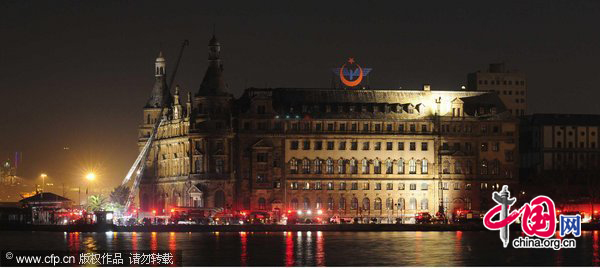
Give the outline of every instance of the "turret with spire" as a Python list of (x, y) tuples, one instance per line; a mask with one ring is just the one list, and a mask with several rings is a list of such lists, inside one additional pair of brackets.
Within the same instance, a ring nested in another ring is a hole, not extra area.
[(155, 82), (152, 90), (151, 95), (145, 107), (146, 108), (161, 108), (169, 104), (171, 99), (171, 95), (167, 87), (166, 78), (166, 61), (161, 51), (156, 59), (155, 64)]
[(214, 33), (208, 44), (208, 62), (209, 64), (198, 92), (195, 96), (219, 96), (228, 95), (227, 91), (227, 87), (224, 81), (223, 72), (223, 66), (221, 62), (220, 53), (220, 44), (216, 37)]

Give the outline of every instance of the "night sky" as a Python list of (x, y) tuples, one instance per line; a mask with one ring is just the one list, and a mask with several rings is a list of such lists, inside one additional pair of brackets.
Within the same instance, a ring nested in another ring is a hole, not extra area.
[(158, 3), (147, 1), (0, 1), (0, 156), (4, 159), (16, 151), (24, 153), (19, 175), (32, 181), (45, 171), (53, 181), (76, 185), (82, 180), (85, 170), (93, 168), (100, 174), (99, 185), (112, 188), (121, 180), (137, 155), (137, 127), (142, 119), (142, 108), (149, 96), (153, 83), (153, 62), (161, 48), (165, 53), (170, 75), (181, 41), (189, 39), (190, 45), (185, 52), (176, 81), (185, 91), (197, 91), (207, 65), (207, 44), (215, 23), (217, 36), (221, 42), (225, 76), (231, 92), (239, 96), (245, 87), (330, 87), (331, 68), (339, 66), (352, 56), (364, 67), (371, 67), (370, 81), (373, 88), (420, 88), (423, 83), (430, 83), (434, 89), (456, 89), (465, 83), (467, 73), (488, 68), (487, 63), (504, 61), (512, 69), (518, 69), (528, 76), (528, 112), (599, 113), (598, 97), (600, 50), (600, 1), (520, 1), (259, 1), (166, 1)]

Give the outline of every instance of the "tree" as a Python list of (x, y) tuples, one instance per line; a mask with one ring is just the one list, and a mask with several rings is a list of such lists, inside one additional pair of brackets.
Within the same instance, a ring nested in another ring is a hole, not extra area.
[(123, 206), (125, 206), (127, 202), (129, 197), (130, 191), (129, 187), (123, 186), (122, 185), (117, 187), (111, 192), (110, 197), (110, 201), (113, 203)]
[(100, 211), (105, 210), (108, 204), (108, 202), (107, 198), (102, 195), (93, 195), (88, 198), (87, 209), (89, 211)]

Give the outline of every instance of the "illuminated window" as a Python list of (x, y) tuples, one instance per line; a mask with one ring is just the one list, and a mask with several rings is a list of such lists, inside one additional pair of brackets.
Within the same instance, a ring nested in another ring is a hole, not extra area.
[(397, 173), (400, 174), (404, 174), (405, 170), (404, 172), (404, 160), (401, 158), (400, 158), (397, 163), (397, 168), (398, 166), (397, 171), (398, 169)]
[(393, 172), (393, 162), (389, 159), (387, 159), (386, 162), (386, 174), (392, 174)]
[(310, 173), (310, 161), (306, 158), (302, 160), (302, 171), (305, 175), (306, 174)]
[(351, 168), (350, 172), (353, 174), (357, 174), (357, 160), (355, 159), (351, 159), (350, 162), (350, 170)]
[(345, 161), (343, 159), (339, 159), (337, 165), (338, 163), (338, 173), (341, 174), (345, 174), (346, 172), (346, 168)]
[(303, 206), (304, 210), (306, 210), (310, 209), (310, 202), (309, 198), (304, 198)]
[(421, 210), (427, 210), (428, 208), (428, 199), (425, 198), (421, 200)]
[(292, 159), (291, 161), (290, 159), (290, 173), (293, 174), (297, 174), (298, 172), (298, 161), (296, 159)]
[(353, 198), (351, 202), (351, 210), (354, 210), (358, 209), (358, 200), (357, 198)]
[(416, 161), (414, 159), (410, 159), (412, 160), (409, 160), (409, 173), (412, 174), (416, 174)]
[(411, 199), (410, 197), (409, 204), (409, 209), (412, 210), (416, 210), (417, 205), (415, 204), (417, 203), (416, 198), (412, 197)]
[(374, 209), (377, 210), (382, 210), (382, 202), (380, 198), (376, 198), (374, 201)]
[(363, 200), (363, 204), (362, 209), (365, 210), (370, 210), (370, 202), (369, 198), (364, 198)]
[(405, 190), (405, 184), (403, 183), (399, 183), (398, 186), (398, 190)]
[(362, 173), (365, 174), (369, 174), (370, 169), (369, 162), (367, 159), (363, 159), (362, 162)]

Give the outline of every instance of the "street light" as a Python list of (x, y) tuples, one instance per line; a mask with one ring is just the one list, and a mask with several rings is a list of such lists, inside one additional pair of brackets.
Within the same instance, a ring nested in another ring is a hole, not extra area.
[[(43, 198), (43, 193), (45, 190), (45, 179), (47, 176), (47, 174), (43, 173), (39, 176), (41, 177), (43, 182), (42, 183), (41, 195)], [(36, 190), (37, 192), (37, 189)]]
[(95, 180), (96, 176), (95, 174), (96, 173), (90, 172), (86, 174), (85, 178), (89, 181), (91, 181)]
[(93, 172), (88, 172), (85, 176), (85, 178), (88, 182), (86, 189), (86, 203), (88, 199), (88, 193), (90, 181), (91, 182), (96, 179), (96, 174)]
[(45, 179), (47, 176), (47, 174), (43, 173), (39, 176), (42, 178), (43, 182), (42, 183), (42, 192), (44, 191), (45, 185)]

